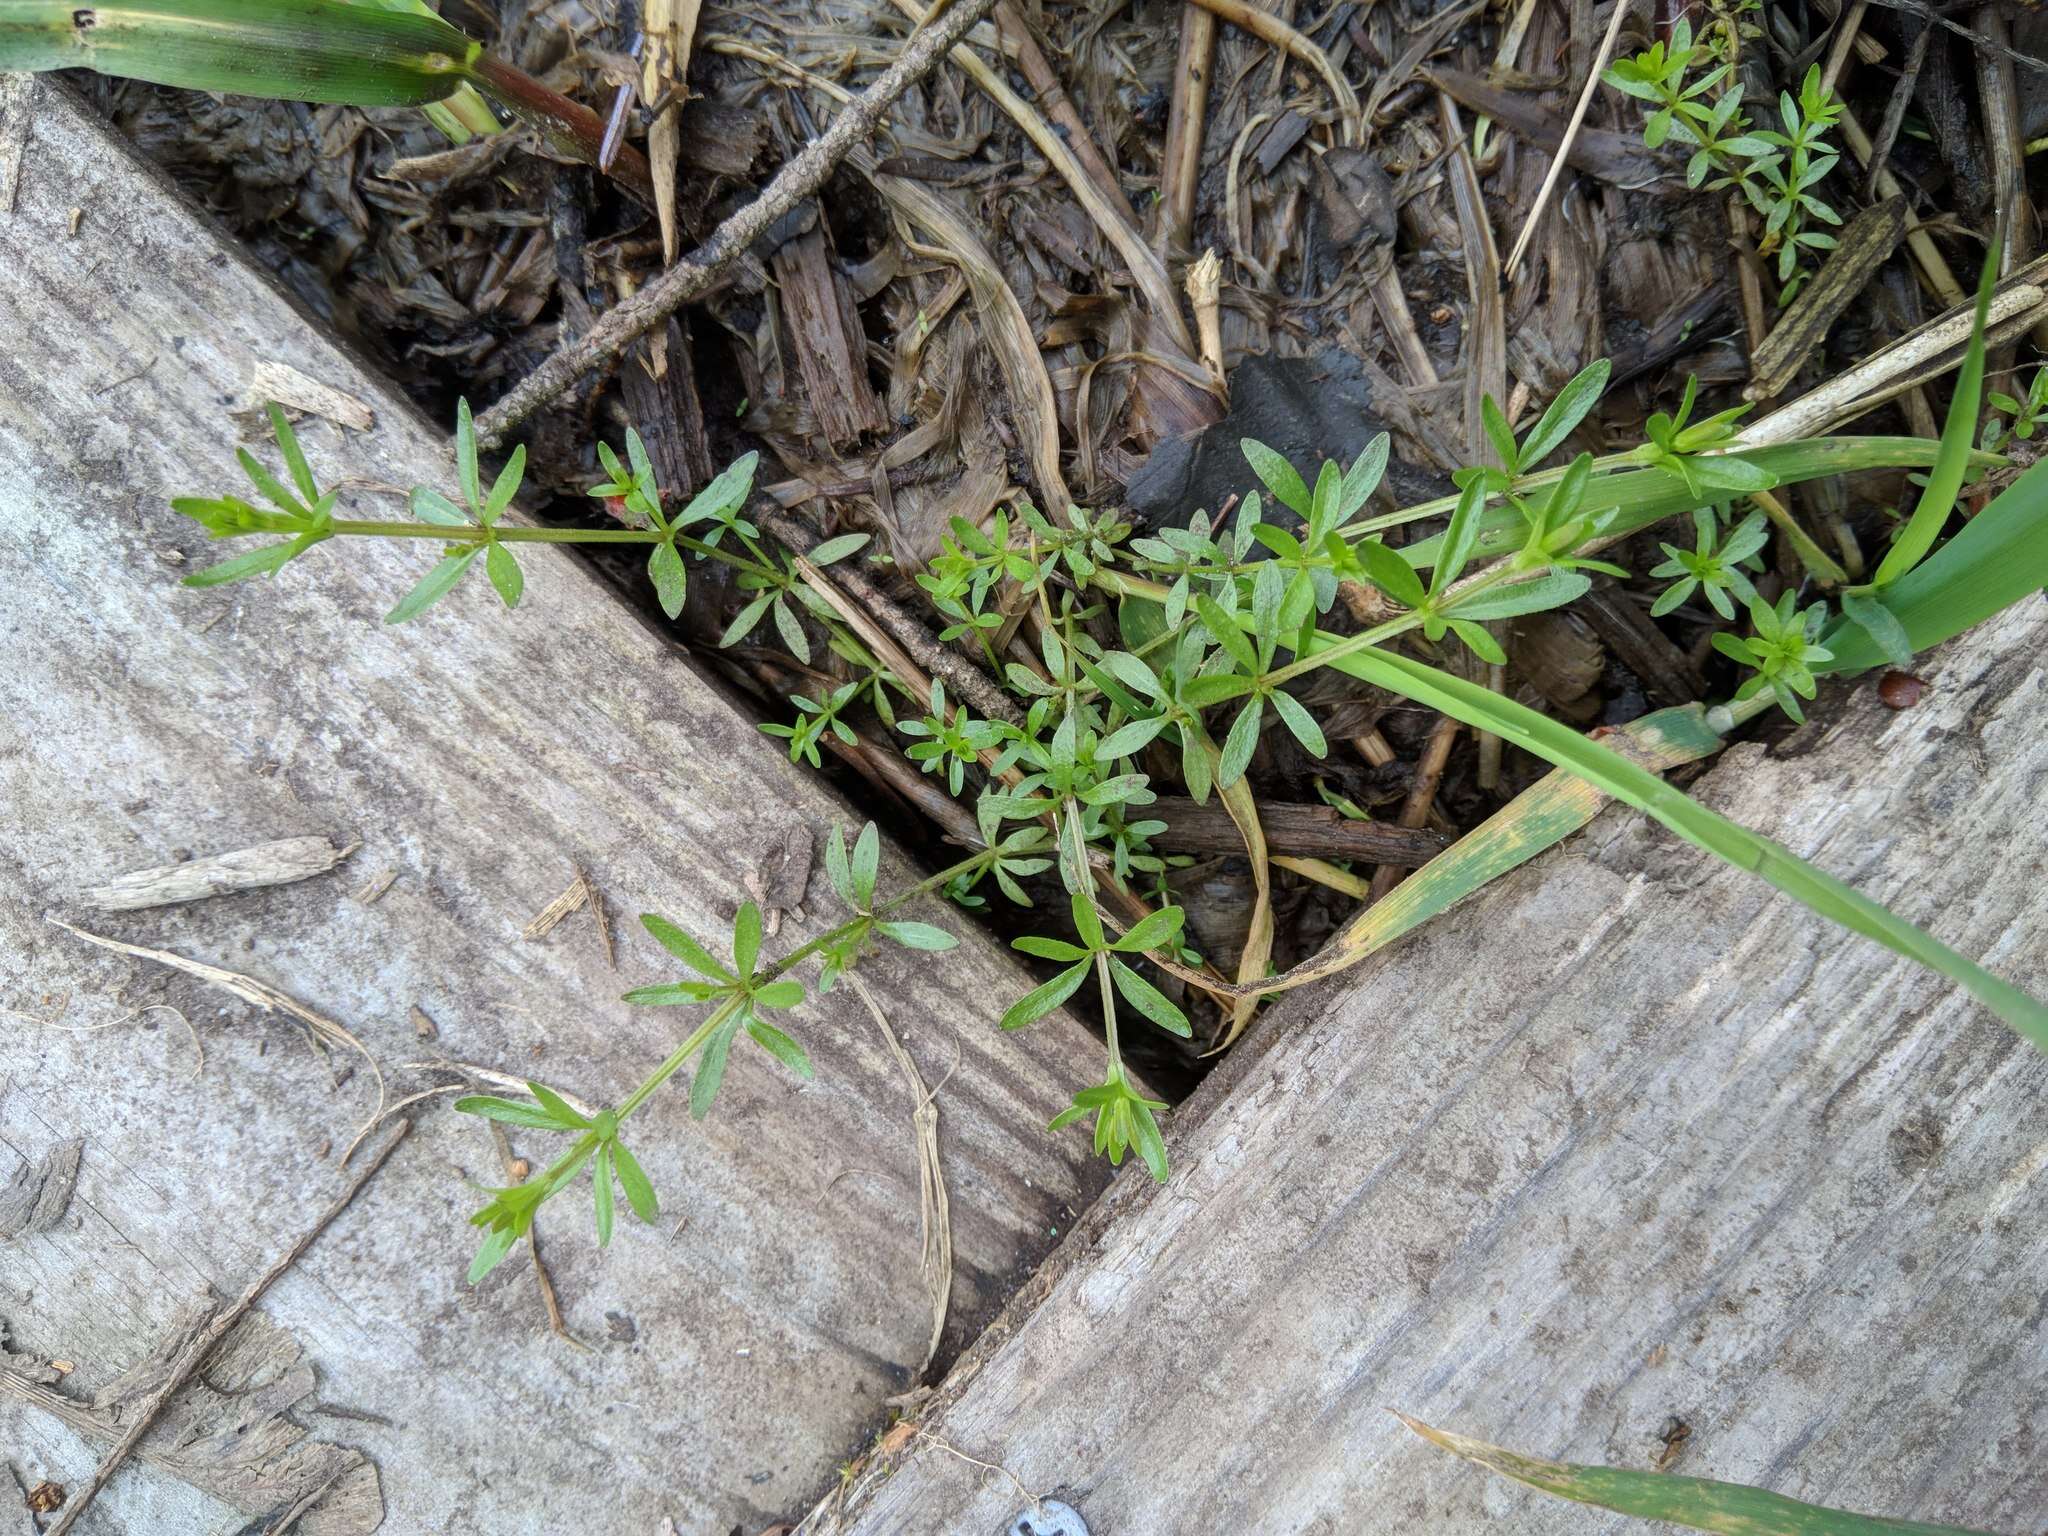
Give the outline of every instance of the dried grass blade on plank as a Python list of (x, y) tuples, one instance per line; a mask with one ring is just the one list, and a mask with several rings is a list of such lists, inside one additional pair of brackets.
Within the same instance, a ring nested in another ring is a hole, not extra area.
[(368, 1123), (374, 1123), (382, 1114), (387, 1096), (384, 1078), (376, 1058), (354, 1033), (281, 991), (251, 977), (165, 951), (132, 944), (97, 935), (53, 917), (47, 920), (82, 940), (117, 953), (163, 965), (184, 972), (264, 1010), (284, 1014), (305, 1026), (318, 1043), (341, 1046), (359, 1055), (368, 1068), (376, 1087), (377, 1103)]
[(1548, 1494), (1645, 1520), (1669, 1523), (1730, 1536), (1990, 1536), (1985, 1531), (1862, 1515), (1845, 1510), (1806, 1503), (1751, 1486), (1663, 1472), (1565, 1463), (1523, 1455), (1489, 1443), (1432, 1427), (1396, 1410), (1395, 1416), (1422, 1438), (1484, 1469)]

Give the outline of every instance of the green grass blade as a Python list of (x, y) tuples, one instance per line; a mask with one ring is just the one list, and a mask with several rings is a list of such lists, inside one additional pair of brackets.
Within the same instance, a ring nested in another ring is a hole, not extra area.
[[(1683, 838), (1762, 878), (1818, 913), (1960, 984), (2039, 1049), (2048, 1052), (2048, 1008), (1776, 843), (1713, 812), (1618, 753), (1526, 707), (1452, 675), (1388, 651), (1365, 649), (1335, 658), (1330, 666), (1423, 704), (1479, 730), (1490, 731), (1582, 777), (1607, 794), (1649, 814)], [(1341, 643), (1338, 637), (1318, 633), (1310, 653)]]
[[(1882, 591), (1881, 602), (1903, 626), (1913, 650), (1919, 652), (1959, 634), (2048, 585), (2048, 460), (2033, 466), (1925, 560)], [(1813, 669), (1817, 672), (1851, 673), (1886, 664), (1886, 657), (1861, 626), (1838, 620), (1819, 642), (1835, 653), (1832, 660)]]
[[(1934, 463), (1938, 445), (1922, 437), (1840, 437), (1798, 441), (1744, 450), (1731, 456), (1766, 468), (1781, 485), (1869, 469), (1926, 467)], [(1699, 506), (1732, 499), (1730, 492), (1708, 488), (1703, 495), (1690, 492), (1678, 477), (1663, 470), (1646, 468), (1595, 474), (1579, 512), (1587, 517), (1611, 510), (1618, 514), (1603, 532), (1603, 538), (1627, 534)], [(1481, 534), (1473, 558), (1516, 550), (1527, 536), (1526, 524), (1512, 508), (1494, 505), (1481, 515)], [(1457, 498), (1445, 497), (1346, 528), (1346, 535), (1434, 516), (1450, 516)], [(1398, 552), (1417, 569), (1432, 566), (1442, 546), (1442, 534), (1402, 547)], [(1531, 488), (1555, 481), (1559, 473), (1546, 471), (1523, 482)]]
[[(456, 145), (470, 141), (473, 137), (493, 135), (502, 131), (502, 126), (489, 104), (472, 86), (463, 83), (442, 102), (427, 104), (422, 110), (432, 124)], [(351, 0), (351, 3), (368, 4), (386, 10), (433, 16), (438, 14), (422, 0)]]
[(324, 0), (119, 0), (86, 6), (42, 0), (0, 0), (0, 70), (36, 71), (73, 67), (170, 86), (289, 100), (367, 106), (421, 105), (447, 97), (461, 85), (481, 47), (437, 17)]
[(1999, 242), (1994, 240), (1985, 260), (1976, 296), (1972, 334), (1945, 422), (1936, 458), (1911, 518), (1882, 561), (1873, 580), (1876, 587), (1885, 588), (1912, 570), (1929, 551), (1953, 509), (1969, 464), (1980, 409), (1986, 356), (1985, 333), (1990, 299), (1998, 278)]
[(1953, 1526), (1877, 1517), (1799, 1501), (1752, 1486), (1694, 1477), (1560, 1462), (1527, 1456), (1475, 1439), (1440, 1430), (1397, 1412), (1403, 1424), (1430, 1442), (1492, 1472), (1548, 1494), (1647, 1520), (1662, 1521), (1728, 1536), (1990, 1536), (1984, 1532)]

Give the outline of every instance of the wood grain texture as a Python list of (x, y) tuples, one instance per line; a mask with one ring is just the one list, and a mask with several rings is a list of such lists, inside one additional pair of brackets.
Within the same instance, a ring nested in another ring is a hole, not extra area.
[[(301, 434), (316, 467), (356, 478), (348, 503), (391, 516), (390, 487), (454, 481), (443, 440), (382, 382), (329, 343), (56, 84), (0, 77), (7, 122), (30, 123), (13, 205), (0, 210), (0, 838), (0, 1178), (83, 1136), (75, 1194), (57, 1225), (0, 1242), (0, 1311), (19, 1351), (76, 1362), (61, 1389), (85, 1398), (147, 1356), (202, 1287), (235, 1295), (347, 1177), (335, 1164), (374, 1099), (366, 1072), (343, 1053), (322, 1064), (296, 1031), (170, 973), (87, 946), (50, 923), (108, 873), (291, 834), (362, 842), (348, 873), (143, 913), (94, 916), (90, 928), (258, 976), (357, 1032), (401, 1091), (425, 1085), (398, 1067), (435, 1051), (615, 1102), (664, 1054), (694, 1012), (625, 1007), (619, 994), (677, 972), (631, 917), (655, 909), (702, 935), (721, 928), (792, 825), (821, 838), (849, 813), (600, 588), (572, 555), (527, 549), (525, 605), (508, 614), (480, 579), (407, 627), (379, 621), (431, 558), (420, 546), (323, 547), (273, 581), (198, 592), (177, 579), (223, 552), (166, 507), (169, 494), (229, 490), (241, 393), (259, 361), (283, 362), (372, 406), (372, 434), (310, 420)], [(691, 1124), (678, 1083), (650, 1103), (632, 1138), (665, 1203), (658, 1231), (628, 1220), (602, 1257), (580, 1192), (541, 1218), (543, 1250), (581, 1350), (546, 1333), (524, 1251), (477, 1289), (464, 1286), (477, 1184), (504, 1182), (487, 1128), (436, 1101), (376, 1183), (262, 1304), (319, 1373), (309, 1426), (377, 1462), (391, 1533), (578, 1530), (597, 1508), (621, 1530), (756, 1528), (817, 1493), (881, 1418), (927, 1344), (912, 1100), (872, 1018), (839, 992), (793, 1016), (819, 1070), (805, 1086), (750, 1047), (736, 1051), (718, 1109)], [(993, 1028), (1023, 974), (954, 915), (965, 942), (942, 966), (884, 955), (868, 977), (937, 1100), (957, 1259), (949, 1340), (969, 1338), (1097, 1187), (1083, 1137), (1048, 1138), (1044, 1122), (1099, 1069), (1099, 1047), (1066, 1017), (1019, 1038)], [(116, 1477), (87, 1522), (93, 1531), (228, 1531), (248, 1518), (140, 1466)], [(75, 1485), (105, 1447), (6, 1401), (0, 1437), (23, 1470)], [(616, 972), (581, 916), (534, 943), (519, 934), (578, 864), (621, 918)], [(835, 908), (821, 869), (769, 952), (818, 930)], [(397, 876), (374, 901), (350, 893), (383, 869)], [(515, 1130), (515, 1151), (546, 1157), (548, 1139)], [(916, 877), (892, 850), (883, 887)]]
[[(1021, 1503), (1014, 1483), (937, 1448), (934, 1438), (1076, 1504), (1094, 1531), (1635, 1533), (1643, 1527), (1503, 1483), (1420, 1443), (1387, 1410), (1561, 1460), (1652, 1467), (1674, 1418), (1691, 1427), (1673, 1470), (1763, 1485), (1804, 1500), (2016, 1533), (2038, 1531), (2048, 1495), (2040, 1409), (2048, 1393), (2042, 1298), (2048, 1281), (2048, 1062), (1938, 979), (1830, 925), (1628, 813), (1609, 809), (1588, 829), (1354, 975), (1288, 997), (1169, 1132), (1175, 1175), (1159, 1192), (1122, 1178), (943, 1388), (929, 1431), (829, 1529), (865, 1536), (994, 1531)], [(1926, 702), (1891, 715), (1866, 681), (1793, 758), (1737, 747), (1696, 789), (1709, 804), (1774, 835), (2037, 994), (2048, 988), (2042, 792), (2048, 780), (2048, 607), (2032, 598), (1934, 656)]]

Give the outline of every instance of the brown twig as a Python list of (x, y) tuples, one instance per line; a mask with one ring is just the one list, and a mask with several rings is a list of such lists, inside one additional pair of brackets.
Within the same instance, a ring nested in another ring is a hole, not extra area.
[(412, 1128), (409, 1121), (400, 1121), (389, 1139), (378, 1150), (349, 1186), (333, 1201), (304, 1234), (231, 1305), (218, 1312), (197, 1335), (159, 1388), (145, 1401), (131, 1426), (47, 1531), (45, 1536), (66, 1536), (124, 1460), (132, 1452), (172, 1399), (198, 1372), (212, 1352), (276, 1279), (286, 1272), (362, 1190)]
[[(1440, 716), (1418, 762), (1414, 779), (1397, 820), (1401, 827), (1420, 828), (1425, 824), (1460, 724), (1450, 716)], [(1375, 871), (1372, 882), (1372, 898), (1377, 901), (1404, 878), (1405, 871), (1396, 866), (1382, 865)]]
[(1163, 256), (1184, 250), (1190, 245), (1210, 82), (1215, 54), (1217, 19), (1208, 11), (1193, 3), (1183, 7), (1182, 25), (1161, 164), (1160, 216), (1155, 243)]
[(612, 363), (630, 342), (712, 286), (755, 240), (802, 200), (815, 194), (851, 148), (872, 134), (899, 97), (928, 74), (960, 39), (991, 10), (995, 0), (957, 0), (936, 23), (914, 36), (892, 66), (779, 171), (759, 197), (720, 224), (708, 240), (629, 299), (608, 312), (582, 338), (558, 349), (475, 422), (479, 444), (496, 449), (521, 421), (568, 390), (585, 373)]

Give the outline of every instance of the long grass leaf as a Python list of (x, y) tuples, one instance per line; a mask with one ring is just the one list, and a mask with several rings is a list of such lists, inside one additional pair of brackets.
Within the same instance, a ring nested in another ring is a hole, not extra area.
[(120, 0), (84, 5), (43, 0), (0, 0), (0, 70), (36, 71), (75, 67), (177, 87), (291, 100), (365, 106), (420, 105), (447, 97), (462, 84), (481, 47), (438, 17), (324, 0)]
[[(1931, 555), (1882, 592), (1881, 601), (1903, 627), (1913, 651), (1922, 651), (1968, 629), (2048, 586), (2048, 460), (2034, 465)], [(1838, 621), (1820, 642), (1833, 652), (1833, 660), (1813, 669), (1818, 672), (1851, 673), (1887, 663), (1885, 655), (1859, 625)]]
[[(1824, 917), (1865, 936), (1959, 984), (2042, 1051), (2048, 1051), (2048, 1008), (1780, 845), (1713, 812), (1614, 751), (1526, 707), (1452, 675), (1388, 651), (1364, 649), (1338, 657), (1330, 664), (1346, 673), (1431, 707), (1479, 730), (1487, 730), (1581, 776), (1606, 793), (1649, 814), (1683, 838), (1764, 879)], [(1338, 638), (1318, 633), (1310, 654), (1340, 643)]]
[(1969, 464), (1979, 416), (1986, 356), (1985, 330), (1991, 295), (1997, 281), (1999, 244), (1995, 240), (1987, 253), (1978, 288), (1970, 340), (1951, 401), (1935, 459), (1912, 516), (1880, 564), (1873, 584), (1885, 588), (1916, 566), (1932, 546), (1953, 509)]
[[(1781, 485), (1869, 469), (1926, 467), (1934, 462), (1938, 445), (1921, 437), (1838, 437), (1800, 441), (1750, 449), (1731, 455), (1767, 469)], [(1612, 510), (1616, 515), (1601, 535), (1610, 538), (1638, 530), (1701, 505), (1728, 500), (1728, 492), (1708, 488), (1692, 493), (1677, 476), (1661, 469), (1625, 469), (1594, 475), (1578, 512), (1588, 517)], [(1526, 537), (1526, 524), (1514, 509), (1496, 505), (1483, 513), (1475, 555), (1500, 554), (1518, 547)], [(1457, 497), (1445, 497), (1347, 527), (1346, 536), (1432, 516), (1449, 516), (1455, 508)], [(1399, 554), (1418, 570), (1433, 565), (1442, 547), (1442, 534), (1401, 547)], [(1531, 490), (1562, 478), (1562, 470), (1527, 477), (1520, 483)]]
[(1403, 1424), (1428, 1441), (1494, 1473), (1546, 1493), (1640, 1519), (1662, 1521), (1728, 1536), (1989, 1536), (1984, 1532), (1953, 1526), (1878, 1517), (1803, 1502), (1753, 1486), (1666, 1473), (1558, 1462), (1524, 1455), (1478, 1440), (1441, 1430), (1396, 1411)]

